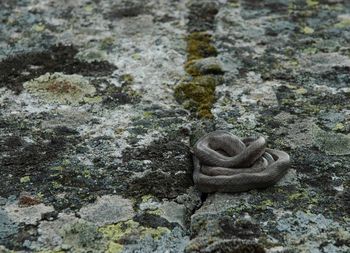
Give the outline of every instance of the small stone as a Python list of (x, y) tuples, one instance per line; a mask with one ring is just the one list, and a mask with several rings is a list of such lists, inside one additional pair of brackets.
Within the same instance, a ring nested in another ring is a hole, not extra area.
[(220, 61), (217, 58), (213, 57), (207, 57), (209, 58), (205, 58), (196, 60), (192, 60), (186, 63), (185, 68), (185, 69), (190, 75), (194, 76), (210, 74), (223, 74), (223, 72)]

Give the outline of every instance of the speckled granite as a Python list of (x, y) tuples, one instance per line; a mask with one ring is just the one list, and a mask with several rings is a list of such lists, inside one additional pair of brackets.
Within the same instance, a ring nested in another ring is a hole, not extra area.
[[(0, 6), (0, 252), (247, 252), (350, 252), (350, 2), (346, 0), (205, 0), (201, 1), (187, 0), (170, 1), (160, 0), (88, 0), (66, 1), (40, 0), (2, 0)], [(293, 160), (290, 171), (277, 185), (266, 189), (234, 194), (202, 194), (193, 188), (191, 146), (201, 134), (218, 129), (228, 130), (239, 136), (264, 135), (271, 147), (287, 151)]]

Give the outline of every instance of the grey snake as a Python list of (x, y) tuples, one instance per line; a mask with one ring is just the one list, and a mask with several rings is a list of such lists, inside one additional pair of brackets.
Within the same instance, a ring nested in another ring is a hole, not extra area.
[(266, 148), (266, 140), (262, 137), (254, 138), (250, 137), (241, 139), (227, 131), (219, 130), (210, 133), (200, 138), (195, 144), (193, 148), (194, 155), (193, 156), (194, 167), (193, 178), (195, 184), (200, 191), (208, 193), (213, 192), (237, 192), (248, 191), (252, 189), (269, 187), (277, 182), (287, 173), (290, 163), (289, 155), (283, 151)]

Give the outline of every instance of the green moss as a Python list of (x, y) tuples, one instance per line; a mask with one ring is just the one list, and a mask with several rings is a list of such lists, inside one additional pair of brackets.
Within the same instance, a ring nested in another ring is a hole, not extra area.
[(182, 102), (185, 108), (196, 112), (200, 118), (211, 118), (212, 116), (211, 110), (212, 106), (215, 101), (215, 88), (218, 83), (218, 79), (210, 75), (200, 76), (194, 77), (191, 81), (187, 82), (183, 82), (178, 85), (175, 89), (175, 98), (180, 102)]
[(217, 51), (215, 47), (212, 44), (212, 40), (211, 35), (206, 32), (194, 32), (190, 34), (189, 34), (187, 38), (187, 45), (188, 61), (194, 60), (197, 59), (204, 58), (217, 55)]
[(218, 83), (218, 78), (210, 74), (222, 74), (223, 72), (220, 65), (214, 60), (216, 59), (209, 58), (217, 55), (217, 50), (212, 44), (212, 36), (206, 32), (192, 32), (187, 37), (187, 61), (184, 67), (187, 72), (193, 77), (191, 81), (182, 82), (178, 85), (175, 88), (174, 96), (185, 108), (190, 110), (201, 118), (212, 118), (211, 109), (215, 100), (215, 88)]
[(217, 55), (217, 50), (212, 44), (212, 36), (206, 32), (192, 32), (187, 37), (187, 61), (184, 67), (187, 72), (193, 77), (192, 80), (183, 82), (176, 86), (174, 94), (175, 98), (187, 109), (193, 112), (201, 118), (212, 118), (211, 109), (215, 100), (215, 88), (219, 81), (218, 77), (213, 76), (215, 75), (224, 73), (223, 72), (220, 65), (216, 62), (214, 58), (209, 58)]

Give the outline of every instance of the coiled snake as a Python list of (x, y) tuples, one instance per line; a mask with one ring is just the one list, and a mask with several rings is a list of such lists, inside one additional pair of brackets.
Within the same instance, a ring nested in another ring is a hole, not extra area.
[(200, 191), (208, 193), (213, 192), (237, 192), (246, 191), (257, 188), (265, 188), (274, 184), (282, 178), (288, 170), (290, 162), (289, 155), (282, 151), (266, 148), (266, 142), (263, 137), (255, 138), (245, 138), (241, 140), (236, 136), (226, 131), (219, 130), (210, 133), (200, 138), (193, 147), (194, 154), (193, 158), (194, 166), (193, 179), (195, 184)]

